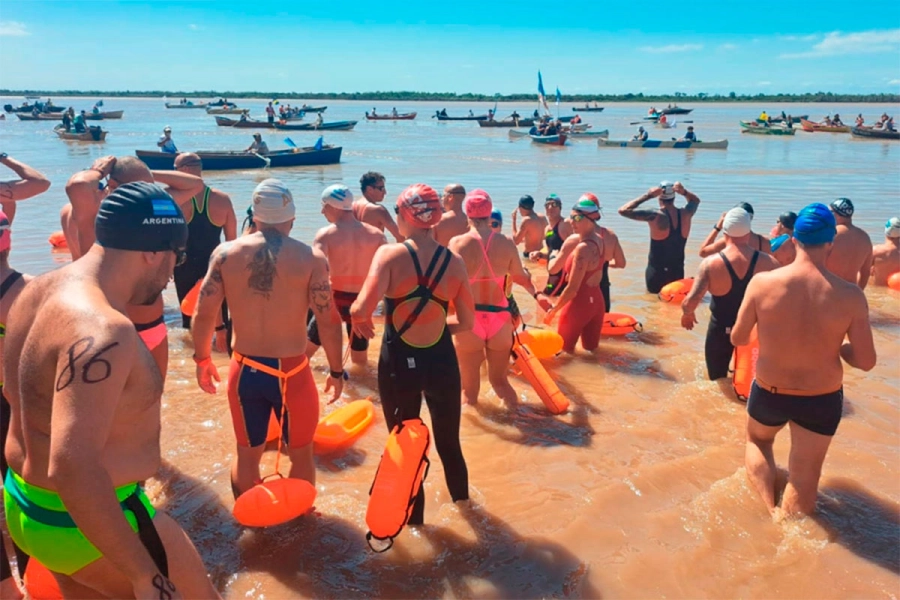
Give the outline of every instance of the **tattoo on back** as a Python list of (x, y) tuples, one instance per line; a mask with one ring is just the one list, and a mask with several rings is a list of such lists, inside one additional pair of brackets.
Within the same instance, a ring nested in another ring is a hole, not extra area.
[[(94, 348), (95, 341), (93, 337), (88, 336), (78, 340), (67, 349), (68, 361), (60, 372), (56, 382), (56, 391), (59, 392), (70, 386), (76, 379), (76, 368), (80, 359)], [(112, 373), (112, 366), (110, 362), (100, 356), (120, 343), (114, 342), (103, 347), (93, 354), (81, 366), (80, 382), (90, 384), (99, 383), (109, 378)]]
[(263, 230), (263, 235), (265, 239), (265, 243), (255, 254), (247, 268), (250, 272), (247, 285), (256, 293), (260, 294), (269, 299), (277, 272), (276, 266), (278, 255), (283, 245), (284, 237), (280, 232), (269, 230)]

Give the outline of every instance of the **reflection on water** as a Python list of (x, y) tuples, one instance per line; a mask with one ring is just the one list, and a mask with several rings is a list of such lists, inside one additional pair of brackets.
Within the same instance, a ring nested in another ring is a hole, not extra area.
[[(327, 132), (324, 141), (344, 146), (342, 165), (281, 170), (209, 173), (208, 183), (230, 194), (241, 220), (254, 185), (270, 175), (282, 178), (293, 191), (299, 212), (293, 235), (308, 242), (321, 225), (319, 193), (340, 180), (357, 191), (360, 174), (371, 169), (385, 173), (390, 199), (416, 180), (440, 187), (452, 181), (488, 190), (505, 216), (505, 232), (519, 196), (559, 194), (567, 205), (588, 189), (601, 196), (604, 223), (620, 235), (629, 267), (611, 272), (613, 310), (637, 317), (645, 331), (603, 341), (595, 353), (552, 359), (546, 367), (572, 403), (568, 414), (552, 418), (523, 378), (510, 378), (523, 404), (514, 412), (502, 407), (485, 380), (479, 406), (464, 409), (460, 435), (470, 472), (472, 506), (451, 505), (436, 455), (426, 485), (426, 526), (405, 529), (390, 552), (375, 556), (365, 545), (367, 495), (387, 436), (378, 398), (374, 368), (347, 381), (343, 402), (375, 395), (377, 421), (348, 453), (318, 460), (316, 513), (280, 527), (255, 532), (238, 527), (231, 517), (229, 471), (235, 445), (224, 392), (207, 396), (196, 388), (189, 336), (181, 328), (173, 290), (166, 290), (171, 360), (163, 408), (163, 470), (149, 485), (149, 494), (184, 526), (199, 549), (219, 589), (231, 598), (336, 597), (484, 597), (489, 598), (600, 597), (897, 597), (900, 385), (900, 295), (881, 289), (867, 289), (880, 364), (870, 373), (846, 371), (847, 410), (826, 460), (817, 518), (774, 523), (748, 484), (743, 468), (745, 406), (735, 401), (728, 382), (707, 382), (702, 356), (708, 308), (698, 310), (699, 325), (690, 333), (679, 326), (680, 310), (642, 291), (648, 226), (619, 218), (615, 209), (662, 179), (681, 180), (703, 200), (687, 248), (687, 273), (697, 270), (699, 243), (724, 210), (745, 199), (756, 207), (755, 230), (767, 232), (780, 212), (845, 195), (855, 199), (858, 223), (879, 240), (885, 219), (897, 212), (900, 144), (850, 140), (847, 136), (798, 133), (790, 139), (740, 135), (736, 121), (760, 113), (757, 105), (700, 105), (691, 116), (700, 139), (730, 139), (729, 150), (686, 152), (600, 148), (591, 140), (577, 140), (563, 148), (545, 148), (472, 123), (436, 123), (426, 116), (443, 107), (435, 103), (397, 105), (398, 111), (419, 110), (418, 121), (390, 123), (361, 120), (371, 103), (329, 102), (326, 120), (360, 119), (354, 132)], [(202, 111), (165, 111), (160, 99), (113, 99), (106, 106), (126, 110), (123, 120), (102, 122), (111, 133), (104, 144), (66, 144), (50, 132), (53, 123), (0, 121), (5, 151), (45, 172), (54, 184), (48, 193), (22, 204), (16, 218), (12, 264), (28, 273), (44, 273), (69, 259), (50, 252), (46, 237), (58, 228), (66, 178), (104, 154), (133, 154), (135, 149), (151, 149), (167, 123), (181, 150), (246, 148), (252, 132), (219, 127)], [(628, 125), (648, 107), (622, 104), (582, 116), (617, 139), (629, 138), (636, 128)], [(889, 106), (803, 107), (771, 105), (767, 110), (880, 114)], [(517, 290), (517, 299), (529, 323), (535, 320), (534, 300)], [(327, 367), (320, 352), (311, 362), (318, 383), (324, 385)], [(787, 464), (788, 439), (784, 435), (774, 446), (779, 464)], [(312, 145), (319, 134), (290, 132), (297, 145)], [(284, 135), (262, 132), (270, 148), (281, 148)], [(499, 108), (524, 114), (534, 107), (524, 102)], [(261, 114), (263, 101), (241, 102)], [(274, 465), (274, 448), (263, 458), (267, 469)], [(95, 99), (65, 101), (78, 109)], [(374, 361), (380, 345), (376, 339), (369, 353)], [(221, 371), (228, 359), (215, 355)]]

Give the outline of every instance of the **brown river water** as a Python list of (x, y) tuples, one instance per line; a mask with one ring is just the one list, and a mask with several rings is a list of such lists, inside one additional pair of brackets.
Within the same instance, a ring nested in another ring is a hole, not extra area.
[[(432, 448), (425, 526), (405, 529), (390, 552), (374, 555), (364, 542), (367, 494), (387, 435), (379, 405), (374, 426), (345, 454), (319, 461), (315, 513), (268, 530), (247, 530), (234, 523), (228, 474), (235, 445), (224, 387), (215, 396), (202, 393), (195, 383), (190, 340), (180, 323), (172, 285), (166, 294), (171, 359), (163, 405), (163, 470), (147, 486), (152, 499), (181, 523), (197, 546), (217, 587), (228, 598), (358, 597), (599, 598), (897, 598), (900, 594), (900, 294), (881, 288), (867, 288), (879, 363), (869, 374), (846, 369), (844, 416), (825, 463), (816, 518), (774, 522), (748, 483), (743, 466), (745, 411), (725, 382), (707, 382), (702, 350), (709, 310), (698, 309), (699, 326), (690, 332), (679, 327), (679, 308), (642, 291), (648, 241), (647, 225), (619, 219), (615, 209), (663, 179), (680, 180), (703, 200), (688, 245), (687, 273), (697, 269), (699, 244), (722, 212), (743, 199), (755, 205), (755, 229), (766, 234), (780, 212), (846, 195), (856, 202), (856, 222), (881, 242), (884, 221), (900, 212), (900, 143), (851, 140), (847, 135), (798, 132), (793, 138), (741, 135), (736, 121), (755, 117), (762, 109), (821, 117), (838, 111), (847, 122), (860, 111), (870, 120), (897, 105), (702, 105), (690, 115), (702, 140), (730, 139), (728, 151), (635, 150), (597, 147), (594, 141), (574, 141), (564, 148), (537, 147), (527, 140), (511, 142), (505, 130), (481, 130), (472, 122), (438, 123), (428, 116), (444, 106), (433, 103), (396, 104), (397, 111), (418, 110), (416, 122), (368, 122), (362, 116), (374, 103), (330, 102), (325, 120), (360, 119), (356, 131), (327, 133), (324, 141), (345, 147), (341, 165), (272, 171), (292, 188), (299, 209), (293, 235), (308, 242), (323, 222), (318, 196), (325, 186), (342, 181), (356, 191), (359, 176), (370, 168), (386, 174), (389, 199), (417, 180), (439, 187), (454, 181), (487, 190), (508, 217), (519, 195), (530, 192), (538, 201), (553, 191), (571, 205), (584, 190), (596, 192), (604, 206), (604, 224), (619, 232), (630, 265), (611, 272), (613, 311), (632, 314), (644, 324), (644, 333), (603, 340), (598, 351), (544, 362), (572, 403), (568, 414), (552, 418), (524, 379), (511, 378), (524, 403), (517, 413), (503, 409), (484, 377), (480, 406), (463, 410), (461, 438), (469, 469), (472, 502), (463, 508), (450, 503), (440, 462)], [(48, 193), (21, 204), (14, 227), (13, 266), (30, 273), (47, 272), (67, 258), (50, 252), (46, 237), (56, 229), (67, 177), (103, 154), (132, 154), (135, 149), (151, 149), (164, 124), (172, 126), (179, 150), (244, 148), (252, 132), (218, 128), (204, 112), (165, 110), (161, 99), (106, 100), (106, 110), (125, 109), (124, 120), (102, 123), (111, 131), (105, 144), (66, 143), (55, 138), (48, 123), (0, 121), (4, 150), (48, 174), (54, 184)], [(597, 129), (609, 128), (613, 139), (629, 137), (648, 106), (622, 103), (583, 117)], [(231, 194), (240, 219), (253, 188), (268, 172), (207, 173), (208, 183)], [(372, 368), (347, 382), (343, 402), (377, 395), (374, 364), (380, 342), (371, 348)], [(491, 105), (447, 105), (449, 114), (486, 111)], [(787, 464), (788, 433), (775, 444), (779, 465)], [(320, 353), (312, 362), (321, 388), (328, 368)], [(501, 105), (499, 114), (532, 112), (533, 104)], [(300, 131), (291, 137), (300, 145), (311, 145), (317, 136)], [(518, 300), (532, 323), (535, 303), (526, 295)], [(283, 147), (282, 136), (263, 133), (271, 149)], [(94, 99), (57, 100), (87, 109)], [(684, 129), (651, 131), (651, 137), (671, 137)], [(242, 102), (261, 115), (263, 101)], [(228, 358), (215, 355), (223, 375)], [(263, 459), (268, 470), (274, 462), (273, 450)]]

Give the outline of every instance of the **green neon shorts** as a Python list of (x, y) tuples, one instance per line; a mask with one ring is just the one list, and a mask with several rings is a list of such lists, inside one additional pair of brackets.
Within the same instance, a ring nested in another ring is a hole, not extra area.
[[(73, 574), (102, 557), (101, 553), (84, 535), (76, 525), (57, 493), (25, 482), (20, 476), (9, 469), (4, 482), (4, 503), (7, 524), (10, 535), (17, 546), (52, 571), (66, 575)], [(141, 487), (136, 482), (119, 487), (115, 490), (117, 498), (133, 531), (138, 532), (138, 520), (132, 511), (123, 505), (134, 496), (145, 509), (151, 520), (155, 514), (155, 510)]]

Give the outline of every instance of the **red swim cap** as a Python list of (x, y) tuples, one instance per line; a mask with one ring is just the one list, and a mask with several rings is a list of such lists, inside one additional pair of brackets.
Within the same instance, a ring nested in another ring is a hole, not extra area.
[(396, 206), (398, 214), (402, 215), (412, 226), (423, 229), (429, 229), (435, 226), (440, 220), (443, 213), (439, 196), (433, 188), (425, 184), (412, 184), (402, 192), (398, 197)]
[(579, 201), (584, 200), (588, 200), (593, 203), (600, 209), (600, 203), (599, 199), (594, 193), (586, 192), (580, 196)]
[(465, 199), (465, 203), (464, 207), (466, 216), (473, 219), (490, 218), (493, 208), (491, 199), (488, 193), (481, 189), (475, 189), (468, 194)]

